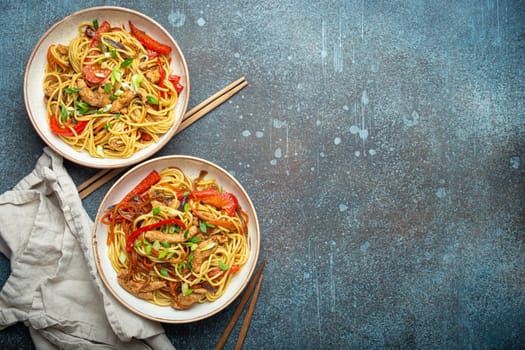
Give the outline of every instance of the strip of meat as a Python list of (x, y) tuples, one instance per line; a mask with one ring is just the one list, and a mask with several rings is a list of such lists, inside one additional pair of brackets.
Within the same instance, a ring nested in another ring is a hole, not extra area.
[(159, 242), (176, 243), (182, 243), (186, 241), (197, 234), (199, 230), (196, 226), (191, 226), (186, 237), (185, 236), (184, 232), (181, 233), (167, 234), (157, 230), (153, 230), (145, 232), (144, 237), (149, 241), (153, 241), (158, 240)]
[(204, 241), (200, 242), (194, 252), (193, 258), (191, 262), (192, 268), (195, 272), (199, 272), (202, 264), (210, 255), (216, 251), (218, 245), (215, 238), (211, 238)]
[(127, 277), (127, 271), (122, 271), (118, 275), (118, 283), (126, 290), (130, 293), (140, 298), (144, 299), (149, 300), (153, 299), (153, 294), (152, 292), (165, 287), (167, 282), (161, 281), (154, 281), (149, 283), (145, 282), (140, 282), (125, 278)]

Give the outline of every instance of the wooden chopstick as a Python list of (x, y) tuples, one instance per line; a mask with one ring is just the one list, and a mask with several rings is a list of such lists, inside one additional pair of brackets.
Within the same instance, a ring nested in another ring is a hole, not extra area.
[(241, 350), (250, 325), (251, 319), (257, 300), (264, 275), (261, 274), (259, 278), (253, 295), (248, 309), (246, 313), (236, 345), (234, 350)]
[[(262, 261), (256, 272), (253, 277), (236, 309), (230, 321), (226, 327), (215, 348), (217, 350), (222, 350), (229, 336), (242, 312), (256, 285), (258, 286), (252, 300), (253, 308), (250, 304), (251, 309), (250, 316), (246, 315), (244, 322), (246, 325), (245, 327), (243, 323), (244, 332), (241, 330), (240, 336), (242, 336), (244, 341), (246, 335), (251, 318), (251, 314), (255, 305), (262, 280), (262, 272), (264, 267), (266, 263), (266, 260), (262, 260)], [(242, 341), (241, 344), (242, 347)]]
[[(245, 77), (242, 77), (227, 86), (214, 94), (196, 106), (185, 114), (181, 123), (175, 134), (179, 133), (211, 111), (223, 103), (243, 88), (249, 84), (245, 79)], [(118, 168), (116, 169), (103, 169), (79, 185), (77, 189), (82, 200), (101, 186), (126, 169), (127, 168)]]

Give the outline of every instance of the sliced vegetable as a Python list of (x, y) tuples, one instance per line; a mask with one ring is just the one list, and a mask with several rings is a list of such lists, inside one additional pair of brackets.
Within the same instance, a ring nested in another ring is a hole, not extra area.
[(184, 296), (186, 296), (191, 295), (193, 291), (189, 287), (187, 283), (185, 281), (182, 285), (182, 292)]
[[(102, 68), (99, 63), (91, 63), (91, 59), (86, 58), (82, 67), (82, 74), (90, 83), (98, 85), (102, 83), (111, 73), (111, 70)], [(105, 20), (98, 28), (90, 44), (90, 49), (97, 48), (101, 41), (100, 37), (102, 33), (107, 32), (111, 30), (110, 24)]]
[(152, 38), (147, 34), (143, 31), (139, 29), (129, 20), (130, 31), (132, 35), (136, 37), (138, 41), (142, 43), (146, 49), (149, 49), (161, 54), (168, 54), (171, 52), (172, 48), (169, 46), (161, 43)]
[(168, 79), (173, 85), (178, 95), (180, 94), (184, 87), (180, 82), (181, 76), (175, 75), (170, 75), (168, 78)]
[(208, 190), (193, 191), (191, 195), (194, 199), (199, 200), (203, 203), (212, 205), (220, 209), (225, 211), (229, 216), (233, 216), (238, 206), (238, 202), (237, 198), (233, 194), (226, 192), (220, 192), (216, 189), (206, 189)]
[(148, 95), (147, 94), (147, 98), (146, 96), (148, 103), (149, 103), (153, 105), (158, 105), (159, 103), (159, 102), (154, 96)]
[(66, 94), (70, 94), (78, 92), (82, 89), (78, 88), (65, 88), (65, 90), (64, 90)]
[(121, 201), (122, 204), (122, 202), (126, 202), (133, 198), (134, 196), (139, 195), (143, 193), (147, 190), (153, 185), (157, 183), (160, 179), (160, 175), (156, 170), (152, 170), (149, 174), (128, 193)]
[(153, 224), (143, 226), (137, 229), (131, 233), (127, 239), (126, 244), (126, 249), (129, 253), (131, 251), (134, 244), (135, 239), (142, 233), (146, 231), (150, 230), (166, 225), (175, 224), (179, 225), (182, 229), (186, 228), (185, 224), (180, 219), (176, 218), (172, 218), (166, 219)]
[(120, 67), (126, 68), (130, 66), (132, 64), (133, 60), (133, 58), (129, 58), (125, 60), (120, 64)]
[(87, 121), (80, 121), (73, 125), (72, 124), (70, 119), (66, 122), (64, 126), (61, 126), (54, 115), (51, 115), (49, 120), (50, 128), (55, 134), (65, 136), (72, 136), (80, 134), (85, 128), (88, 123)]

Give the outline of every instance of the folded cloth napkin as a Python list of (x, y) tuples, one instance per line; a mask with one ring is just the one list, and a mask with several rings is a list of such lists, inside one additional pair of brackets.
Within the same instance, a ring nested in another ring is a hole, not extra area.
[(46, 147), (33, 171), (16, 185), (14, 189), (0, 195), (0, 252), (10, 259), (11, 274), (0, 292), (0, 330), (21, 321), (29, 328), (36, 349), (175, 349), (166, 336), (161, 324), (141, 318), (129, 311), (107, 292), (97, 273), (91, 244), (93, 223), (83, 207), (75, 186), (63, 165), (62, 158)]

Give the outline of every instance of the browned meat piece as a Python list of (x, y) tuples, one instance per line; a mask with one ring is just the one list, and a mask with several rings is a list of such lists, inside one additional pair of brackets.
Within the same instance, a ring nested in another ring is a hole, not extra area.
[(194, 252), (194, 256), (191, 262), (192, 268), (195, 272), (199, 272), (202, 264), (210, 255), (216, 251), (218, 245), (216, 238), (211, 238), (204, 241), (200, 242)]
[(156, 230), (148, 231), (144, 234), (145, 238), (149, 241), (153, 241), (157, 240), (160, 242), (177, 243), (181, 243), (194, 236), (198, 233), (199, 229), (195, 226), (190, 226), (188, 234), (185, 239), (183, 231), (182, 233), (167, 234)]
[(177, 295), (177, 297), (172, 299), (172, 301), (171, 306), (176, 309), (180, 310), (184, 310), (190, 308), (191, 306), (199, 301), (206, 291), (205, 289), (198, 289), (191, 292), (193, 293), (185, 297), (182, 293)]
[(127, 272), (122, 270), (118, 275), (118, 283), (126, 290), (130, 293), (138, 297), (143, 299), (150, 300), (154, 297), (152, 292), (167, 286), (164, 281), (155, 281), (148, 283), (144, 282), (140, 282), (132, 280), (126, 278)]
[(153, 83), (157, 84), (159, 82), (161, 75), (159, 70), (155, 69), (154, 70), (150, 70), (145, 73), (145, 77), (150, 81)]
[(144, 105), (147, 101), (147, 96), (148, 94), (146, 90), (142, 88), (139, 88), (137, 92), (137, 95), (140, 96), (142, 102)]
[(102, 88), (97, 89), (97, 92), (92, 91), (87, 85), (83, 79), (79, 79), (77, 82), (77, 87), (81, 89), (79, 92), (80, 98), (91, 106), (96, 107), (100, 107), (98, 108), (104, 107), (111, 103), (108, 93), (107, 95)]
[(129, 105), (134, 97), (135, 97), (135, 93), (131, 90), (127, 90), (120, 96), (114, 101), (112, 102), (112, 106), (110, 110), (111, 113), (122, 113), (124, 109), (126, 109)]

